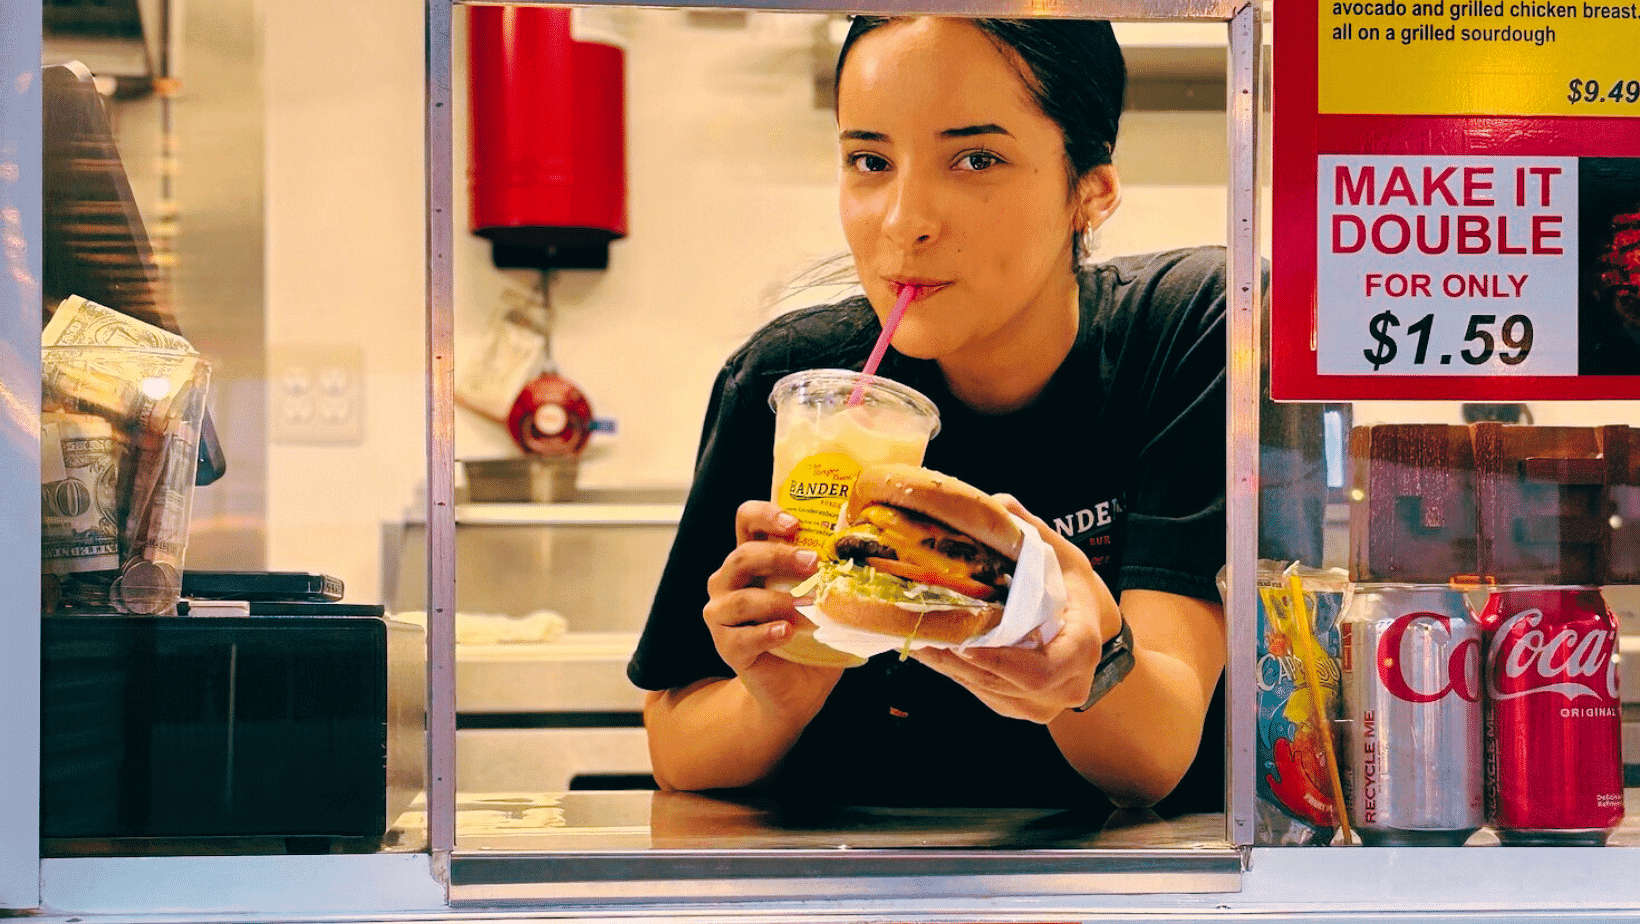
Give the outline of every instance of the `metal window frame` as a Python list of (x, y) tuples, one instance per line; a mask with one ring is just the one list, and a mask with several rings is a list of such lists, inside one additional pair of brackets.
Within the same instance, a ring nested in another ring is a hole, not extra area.
[[(720, 895), (706, 878), (684, 888), (688, 857), (522, 855), (456, 857), (453, 395), (452, 26), (457, 0), (426, 0), (427, 405), (428, 819), (433, 868), (451, 889), (451, 901), (607, 901), (620, 896), (637, 899), (633, 879), (648, 880), (647, 900)], [(1114, 20), (1224, 22), (1228, 29), (1229, 229), (1227, 460), (1228, 571), (1226, 841), (1239, 849), (1253, 843), (1252, 663), (1257, 525), (1260, 285), (1258, 157), (1262, 12), (1259, 0), (768, 0), (685, 2), (668, 0), (581, 0), (580, 6), (639, 6), (790, 11), (1101, 18)], [(1096, 875), (1031, 876), (1006, 853), (975, 855), (974, 873), (957, 873), (950, 887), (959, 895), (987, 864), (1021, 874), (1012, 887), (1052, 893), (1189, 890), (1192, 883), (1220, 891), (1227, 869), (1221, 856), (1197, 865), (1180, 855), (1182, 877), (1168, 877), (1130, 853), (1082, 851)], [(771, 896), (869, 894), (871, 880), (890, 891), (922, 861), (909, 853), (892, 853), (814, 869), (815, 857), (794, 855), (764, 873)], [(992, 876), (981, 895), (1010, 889)], [(746, 864), (724, 852), (701, 856)], [(915, 887), (920, 891), (946, 879), (924, 879)], [(744, 894), (746, 880), (738, 879), (735, 894)]]
[(41, 177), (42, 110), (39, 73), (42, 26), (42, 0), (0, 0), (0, 195), (0, 340), (11, 346), (0, 365), (0, 486), (0, 583), (0, 625), (6, 626), (0, 652), (0, 758), (0, 779), (6, 780), (6, 796), (0, 799), (0, 909), (32, 909), (40, 905), (39, 808), (40, 673), (39, 584), (39, 471), (40, 353), (29, 346), (39, 340), (43, 233)]
[[(721, 0), (712, 4), (628, 0), (624, 5), (828, 12), (866, 7), (875, 12), (1224, 22), (1229, 29), (1230, 259), (1228, 506), (1229, 611), (1227, 841), (1240, 847), (1251, 843), (1253, 795), (1250, 683), (1256, 524), (1259, 287), (1257, 158), (1261, 13), (1257, 0), (882, 0), (858, 5), (824, 0)], [(430, 846), (434, 870), (448, 884), (455, 841), (454, 546), (451, 32), (454, 0), (426, 0), (427, 391), (428, 559), (428, 745)], [(0, 691), (13, 707), (0, 716), (0, 738), (12, 746), (0, 751), (0, 771), (15, 784), (0, 809), (0, 908), (34, 908), (39, 900), (37, 781), (38, 694), (37, 572), (37, 506), (39, 371), (37, 355), (23, 349), (0, 369), (0, 385), (11, 413), (0, 417), (0, 468), (12, 489), (0, 493), (0, 516), (13, 527), (0, 536), (4, 611), (20, 626), (0, 653)], [(0, 229), (8, 282), (0, 286), (0, 338), (9, 343), (28, 344), (36, 338), (40, 240), (39, 164), (40, 114), (36, 79), (41, 0), (0, 0), (0, 60), (8, 68), (5, 105), (0, 107)], [(1152, 870), (1114, 860), (1113, 879), (1092, 888), (1105, 891), (1168, 888)], [(911, 855), (891, 855), (839, 874), (893, 881), (921, 862)], [(1060, 894), (1078, 883), (1050, 874), (1037, 885)]]

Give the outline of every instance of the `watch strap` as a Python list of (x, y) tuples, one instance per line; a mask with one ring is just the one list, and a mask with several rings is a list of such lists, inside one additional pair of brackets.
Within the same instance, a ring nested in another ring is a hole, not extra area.
[(1073, 707), (1073, 711), (1081, 713), (1091, 708), (1130, 673), (1135, 663), (1131, 629), (1123, 616), (1118, 634), (1104, 643), (1102, 647), (1100, 660), (1096, 669), (1087, 699), (1079, 706)]

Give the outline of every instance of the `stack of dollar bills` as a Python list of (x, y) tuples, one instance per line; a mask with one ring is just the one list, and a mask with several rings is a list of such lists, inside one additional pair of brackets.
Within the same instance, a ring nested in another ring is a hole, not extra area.
[(209, 368), (185, 338), (75, 295), (59, 305), (42, 334), (41, 484), (43, 601), (46, 609), (154, 614), (174, 612), (179, 599), (201, 422), (208, 393)]

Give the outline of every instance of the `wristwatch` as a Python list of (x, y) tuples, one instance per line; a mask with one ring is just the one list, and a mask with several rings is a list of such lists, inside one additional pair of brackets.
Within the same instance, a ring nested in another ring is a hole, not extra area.
[(1095, 671), (1088, 697), (1080, 706), (1073, 707), (1073, 711), (1081, 713), (1091, 708), (1130, 673), (1135, 663), (1131, 630), (1124, 616), (1121, 621), (1119, 633), (1102, 645), (1100, 660)]

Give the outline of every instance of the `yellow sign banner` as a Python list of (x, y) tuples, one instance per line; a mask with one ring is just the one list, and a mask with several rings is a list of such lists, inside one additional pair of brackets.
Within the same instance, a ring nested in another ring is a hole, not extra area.
[(1449, 0), (1319, 0), (1318, 100), (1320, 113), (1408, 115), (1640, 116), (1640, 4), (1632, 0)]

